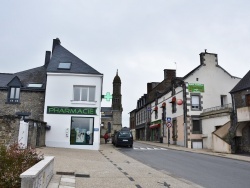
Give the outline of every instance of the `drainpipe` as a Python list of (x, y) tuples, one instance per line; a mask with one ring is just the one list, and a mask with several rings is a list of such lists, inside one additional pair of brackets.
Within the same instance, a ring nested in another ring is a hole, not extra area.
[(183, 92), (183, 105), (184, 121), (184, 145), (187, 149), (187, 123), (186, 125), (187, 119), (187, 106), (186, 91), (186, 84), (183, 80), (182, 84)]
[(229, 135), (231, 147), (231, 153), (236, 153), (236, 147), (235, 138), (237, 127), (237, 113), (235, 105), (235, 99), (233, 94), (231, 92), (232, 104), (232, 108), (233, 108), (231, 116), (231, 126), (229, 130)]

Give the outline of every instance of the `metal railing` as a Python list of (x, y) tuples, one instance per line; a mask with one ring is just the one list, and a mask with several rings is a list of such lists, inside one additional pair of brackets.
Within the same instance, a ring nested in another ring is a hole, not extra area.
[(231, 104), (227, 104), (225, 105), (219, 106), (208, 108), (203, 110), (203, 113), (214, 111), (223, 110), (224, 109), (228, 109), (232, 108), (232, 104), (230, 103)]

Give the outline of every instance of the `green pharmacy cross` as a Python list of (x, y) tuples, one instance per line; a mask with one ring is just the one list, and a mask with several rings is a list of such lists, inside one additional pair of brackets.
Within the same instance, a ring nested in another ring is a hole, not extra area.
[(111, 98), (112, 100), (112, 96), (109, 91), (108, 93), (107, 91), (106, 95), (101, 95), (104, 97), (101, 97), (107, 100), (105, 101), (110, 101)]

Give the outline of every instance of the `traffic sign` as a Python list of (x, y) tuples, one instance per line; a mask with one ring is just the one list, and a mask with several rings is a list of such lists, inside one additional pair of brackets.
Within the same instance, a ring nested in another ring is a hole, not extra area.
[(166, 118), (167, 122), (171, 122), (171, 117), (168, 117)]
[(169, 122), (166, 124), (169, 129), (172, 125), (171, 122)]

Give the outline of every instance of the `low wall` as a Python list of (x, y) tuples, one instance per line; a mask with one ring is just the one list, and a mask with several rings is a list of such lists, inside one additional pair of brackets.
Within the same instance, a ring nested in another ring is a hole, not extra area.
[(218, 135), (212, 134), (213, 142), (213, 151), (216, 152), (225, 153), (229, 153), (230, 155), (231, 151), (231, 146), (226, 142), (217, 136)]
[(24, 172), (20, 175), (21, 181), (21, 188), (46, 188), (48, 185), (53, 175), (54, 161), (54, 156), (45, 156), (43, 160), (39, 162)]

